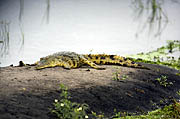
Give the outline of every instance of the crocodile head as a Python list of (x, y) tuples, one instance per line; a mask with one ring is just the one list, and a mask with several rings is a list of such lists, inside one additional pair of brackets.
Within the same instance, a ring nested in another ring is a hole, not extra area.
[(57, 60), (53, 58), (41, 58), (40, 61), (37, 62), (36, 70), (37, 69), (43, 69), (49, 67), (55, 67), (57, 64)]

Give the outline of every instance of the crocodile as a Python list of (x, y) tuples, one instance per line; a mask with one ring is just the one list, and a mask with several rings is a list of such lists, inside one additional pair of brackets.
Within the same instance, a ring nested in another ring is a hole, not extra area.
[(102, 65), (110, 64), (123, 66), (135, 68), (149, 69), (141, 65), (136, 63), (129, 59), (121, 56), (116, 55), (98, 54), (78, 54), (74, 52), (70, 52), (64, 51), (62, 52), (58, 52), (51, 55), (49, 55), (45, 57), (40, 58), (40, 61), (39, 61), (35, 63), (36, 67), (36, 69), (42, 69), (50, 67), (55, 67), (57, 66), (66, 68), (64, 69), (69, 69), (78, 68), (85, 65), (88, 65), (93, 68), (101, 70), (105, 69), (104, 67), (100, 66), (99, 65), (99, 64)]

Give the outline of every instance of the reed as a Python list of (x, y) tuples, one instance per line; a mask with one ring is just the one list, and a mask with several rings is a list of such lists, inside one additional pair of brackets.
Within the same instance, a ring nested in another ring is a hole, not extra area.
[(141, 32), (145, 30), (147, 28), (148, 28), (149, 34), (154, 33), (154, 36), (160, 36), (163, 31), (166, 27), (168, 23), (168, 19), (167, 14), (163, 8), (164, 2), (164, 0), (132, 0), (132, 4), (134, 9), (136, 13), (136, 18), (138, 19), (143, 17), (141, 16), (147, 15), (146, 19), (145, 20), (144, 24), (140, 23), (140, 27), (141, 25), (139, 32)]
[(50, 16), (49, 18), (50, 14), (50, 0), (46, 0), (46, 8), (45, 13), (42, 19), (42, 23), (44, 20), (45, 19), (46, 19), (46, 23), (49, 24), (49, 20)]
[(0, 47), (1, 51), (0, 49), (0, 55), (3, 56), (9, 54), (9, 50), (10, 36), (10, 29), (9, 31), (10, 27), (9, 29), (10, 23), (11, 22), (4, 21), (0, 21), (0, 44), (1, 42)]
[(22, 19), (22, 18), (24, 14), (24, 0), (20, 0), (20, 5), (19, 16), (19, 20), (21, 23)]
[(23, 28), (23, 24), (20, 23), (19, 25), (20, 31), (20, 36), (21, 34), (20, 39), (20, 47), (19, 52), (23, 50), (25, 42), (25, 37)]

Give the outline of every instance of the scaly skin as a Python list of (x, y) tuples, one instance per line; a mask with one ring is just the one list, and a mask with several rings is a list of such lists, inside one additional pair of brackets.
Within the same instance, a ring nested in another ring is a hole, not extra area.
[(120, 56), (115, 55), (97, 54), (88, 54), (84, 55), (78, 54), (74, 52), (59, 52), (42, 58), (41, 57), (40, 61), (39, 61), (34, 64), (38, 65), (36, 67), (36, 69), (42, 69), (50, 67), (54, 67), (58, 66), (63, 67), (67, 69), (77, 68), (82, 66), (84, 65), (88, 65), (93, 68), (98, 69), (104, 69), (106, 68), (96, 65), (99, 64), (103, 64), (101, 65), (108, 64), (112, 64), (124, 66), (138, 68), (149, 69), (141, 65), (137, 64), (130, 60)]

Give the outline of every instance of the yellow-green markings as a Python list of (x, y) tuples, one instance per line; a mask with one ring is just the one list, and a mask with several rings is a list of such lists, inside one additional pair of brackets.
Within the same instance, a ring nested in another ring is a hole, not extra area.
[(123, 57), (115, 55), (99, 54), (83, 54), (85, 55), (78, 54), (74, 52), (59, 52), (42, 58), (39, 59), (41, 60), (34, 64), (38, 65), (37, 66), (36, 69), (41, 69), (50, 67), (54, 67), (58, 66), (63, 67), (67, 69), (78, 68), (84, 65), (88, 65), (93, 68), (98, 69), (106, 69), (103, 67), (96, 64), (98, 64), (102, 65), (107, 64), (111, 64), (123, 66), (130, 67), (146, 69), (149, 69), (132, 61)]

